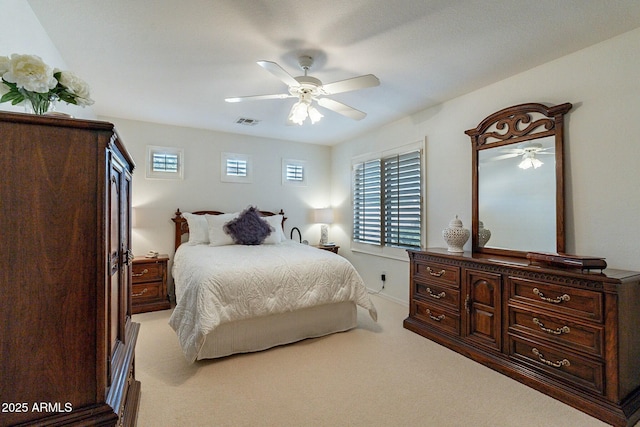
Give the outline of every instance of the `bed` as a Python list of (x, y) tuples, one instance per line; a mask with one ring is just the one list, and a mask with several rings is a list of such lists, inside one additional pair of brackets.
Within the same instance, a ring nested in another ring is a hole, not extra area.
[(172, 270), (175, 285), (176, 305), (169, 322), (176, 333), (185, 358), (189, 362), (257, 351), (310, 338), (346, 331), (357, 326), (357, 306), (363, 307), (375, 321), (377, 312), (357, 271), (344, 257), (286, 239), (283, 231), (284, 213), (253, 210), (252, 221), (257, 222), (255, 215), (260, 217), (259, 228), (268, 223), (269, 233), (261, 244), (234, 241), (238, 228), (247, 227), (245, 219), (251, 207), (240, 213), (227, 214), (217, 211), (177, 212), (172, 219), (175, 224), (175, 253)]

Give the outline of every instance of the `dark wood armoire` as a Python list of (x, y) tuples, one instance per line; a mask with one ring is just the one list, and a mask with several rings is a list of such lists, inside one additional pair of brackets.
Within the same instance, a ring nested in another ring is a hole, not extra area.
[(134, 350), (140, 325), (131, 321), (131, 264), (130, 235), (132, 174), (134, 163), (111, 123), (104, 122), (3, 112), (0, 116), (0, 209), (2, 213), (0, 271), (0, 380), (0, 425), (72, 425), (127, 426), (136, 424), (140, 395), (140, 384), (134, 377)]

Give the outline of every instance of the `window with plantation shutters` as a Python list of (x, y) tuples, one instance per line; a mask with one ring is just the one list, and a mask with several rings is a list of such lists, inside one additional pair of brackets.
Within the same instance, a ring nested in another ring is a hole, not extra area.
[(183, 179), (183, 165), (182, 167), (183, 150), (178, 148), (172, 147), (147, 146), (147, 157), (146, 178), (173, 179)]
[(286, 159), (282, 159), (282, 183), (285, 185), (306, 186), (307, 180), (306, 161), (300, 160)]
[(422, 212), (422, 181), (421, 150), (415, 150), (406, 153), (383, 156), (379, 158), (355, 163), (353, 169), (353, 242), (389, 247), (408, 248), (421, 246)]
[(251, 158), (249, 155), (234, 153), (221, 153), (221, 182), (246, 183), (252, 183), (252, 171)]

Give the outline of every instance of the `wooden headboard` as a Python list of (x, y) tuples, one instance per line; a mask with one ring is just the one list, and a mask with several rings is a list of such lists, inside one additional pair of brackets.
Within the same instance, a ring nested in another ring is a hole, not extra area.
[[(179, 208), (175, 211), (175, 216), (171, 219), (175, 225), (175, 235), (174, 248), (176, 251), (182, 242), (182, 236), (189, 233), (189, 229), (187, 220), (182, 216), (182, 213)], [(283, 215), (282, 223), (282, 227), (284, 231), (284, 223), (287, 219), (284, 215), (282, 208), (278, 213), (267, 211), (259, 211), (262, 216)], [(216, 211), (195, 211), (191, 214), (202, 215), (217, 215), (224, 214), (224, 212)]]

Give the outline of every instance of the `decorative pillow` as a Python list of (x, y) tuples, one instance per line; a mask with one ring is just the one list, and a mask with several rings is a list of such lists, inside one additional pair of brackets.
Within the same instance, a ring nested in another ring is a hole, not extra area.
[(260, 245), (273, 230), (271, 226), (261, 217), (259, 212), (255, 207), (251, 206), (246, 209), (236, 218), (228, 222), (224, 227), (224, 231), (232, 237), (235, 243), (245, 245)]
[(190, 213), (183, 213), (182, 215), (187, 221), (189, 229), (189, 237), (188, 244), (191, 245), (205, 244), (209, 244), (209, 238), (208, 225), (204, 215), (198, 215)]
[(209, 246), (216, 246), (233, 245), (234, 242), (232, 237), (224, 231), (224, 225), (238, 216), (238, 213), (231, 213), (233, 214), (205, 215), (208, 226)]
[(266, 244), (276, 244), (281, 242), (285, 240), (284, 231), (283, 233), (282, 227), (283, 215), (276, 215), (270, 216), (260, 217), (265, 221), (274, 229), (265, 240), (263, 243)]

